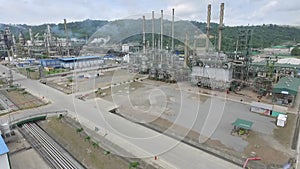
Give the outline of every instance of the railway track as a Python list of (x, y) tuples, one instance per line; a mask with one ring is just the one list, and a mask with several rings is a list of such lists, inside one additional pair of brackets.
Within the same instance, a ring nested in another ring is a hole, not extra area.
[(80, 164), (65, 151), (46, 133), (36, 124), (34, 123), (27, 123), (22, 126), (21, 131), (29, 142), (31, 143), (32, 147), (34, 147), (48, 163), (51, 168), (58, 169), (84, 169), (84, 167)]

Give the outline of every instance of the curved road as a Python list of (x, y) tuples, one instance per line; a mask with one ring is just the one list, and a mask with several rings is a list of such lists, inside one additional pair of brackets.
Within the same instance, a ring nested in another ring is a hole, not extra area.
[[(19, 111), (10, 116), (11, 120), (20, 116), (27, 116), (29, 115), (58, 110), (67, 110), (73, 114), (83, 124), (93, 129), (96, 127), (100, 129), (101, 133), (105, 133), (105, 137), (114, 143), (125, 149), (137, 157), (146, 158), (148, 162), (157, 164), (164, 168), (180, 168), (184, 169), (188, 168), (201, 169), (213, 168), (214, 169), (235, 169), (242, 168), (197, 149), (154, 131), (121, 118), (106, 111), (95, 102), (90, 100), (86, 102), (75, 98), (74, 95), (67, 95), (50, 87), (40, 83), (39, 81), (27, 79), (25, 76), (15, 73), (13, 74), (15, 82), (19, 84), (32, 94), (41, 98), (44, 97), (51, 101), (51, 104), (39, 108), (28, 110)], [(8, 72), (8, 69), (2, 65), (0, 65), (0, 72)], [(158, 156), (157, 161), (152, 157)], [(0, 122), (4, 122), (2, 118)]]

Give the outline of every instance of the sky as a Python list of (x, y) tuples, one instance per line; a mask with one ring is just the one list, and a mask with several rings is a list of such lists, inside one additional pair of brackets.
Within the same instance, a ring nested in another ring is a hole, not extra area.
[(68, 22), (77, 21), (81, 21), (86, 19), (101, 20), (107, 20), (111, 21), (119, 19), (129, 18), (134, 15), (139, 16), (155, 11), (158, 15), (162, 9), (165, 13), (171, 15), (172, 8), (174, 8), (176, 18), (187, 20), (206, 22), (207, 12), (207, 5), (212, 4), (212, 22), (219, 22), (220, 3), (225, 2), (224, 24), (232, 26), (241, 25), (255, 25), (268, 24), (289, 25), (300, 26), (300, 0), (213, 0), (0, 0), (0, 23), (11, 24), (23, 24), (38, 25), (46, 23), (62, 23), (65, 18)]

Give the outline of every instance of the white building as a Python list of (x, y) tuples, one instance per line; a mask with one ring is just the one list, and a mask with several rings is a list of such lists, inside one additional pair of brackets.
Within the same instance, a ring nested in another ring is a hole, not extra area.
[(0, 169), (9, 169), (11, 168), (10, 165), (8, 154), (9, 150), (4, 141), (2, 137), (0, 135)]

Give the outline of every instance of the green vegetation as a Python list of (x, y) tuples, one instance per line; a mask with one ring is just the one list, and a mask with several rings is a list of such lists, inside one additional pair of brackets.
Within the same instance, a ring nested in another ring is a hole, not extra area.
[(45, 71), (45, 74), (51, 75), (49, 74), (55, 74), (59, 73), (66, 72), (66, 69), (51, 69), (53, 70)]
[(78, 133), (82, 132), (83, 130), (83, 128), (77, 128), (76, 131)]
[(299, 47), (294, 47), (291, 52), (291, 55), (294, 56), (300, 56), (300, 51)]
[(129, 166), (129, 169), (134, 168), (138, 168), (140, 164), (138, 163), (140, 162), (131, 162)]
[(99, 143), (94, 141), (93, 140), (92, 144), (94, 148), (99, 148)]
[(85, 138), (85, 142), (86, 141), (90, 142), (91, 138), (90, 136), (86, 136)]
[[(252, 30), (252, 48), (263, 48), (280, 45), (284, 45), (291, 46), (295, 44), (296, 42), (300, 42), (300, 29), (295, 27), (285, 26), (280, 26), (275, 24), (271, 24), (267, 25), (263, 24), (264, 25), (248, 26), (224, 26), (222, 34), (223, 34), (222, 49), (225, 51), (235, 51), (236, 42), (241, 30), (248, 30), (248, 29)], [(211, 34), (212, 36), (211, 41), (215, 46), (218, 41), (218, 23), (211, 23)], [(199, 28), (204, 34), (206, 31), (206, 23), (192, 21), (193, 24)]]
[[(296, 27), (286, 26), (281, 26), (274, 24), (263, 24), (265, 25), (245, 26), (224, 26), (223, 33), (222, 50), (227, 51), (234, 51), (235, 49), (236, 43), (241, 30), (252, 30), (252, 48), (264, 48), (279, 45), (284, 45), (291, 46), (300, 41), (300, 29)], [(87, 39), (93, 35), (97, 30), (109, 22), (101, 20), (83, 20), (85, 21), (73, 22), (67, 23), (70, 38), (74, 38)], [(10, 27), (12, 33), (16, 35), (22, 32), (27, 40), (29, 37), (28, 29), (31, 28), (34, 35), (38, 33), (42, 36), (47, 27), (47, 24), (40, 25), (36, 26), (32, 26), (24, 24), (16, 25), (7, 25), (3, 24), (0, 28)], [(65, 37), (64, 24), (60, 23), (58, 24), (49, 24), (54, 35), (58, 37)], [(218, 23), (211, 23), (211, 41), (215, 46), (218, 41)], [(194, 21), (190, 21), (204, 33), (206, 32), (206, 23)], [(142, 36), (140, 35), (128, 37), (129, 38), (122, 40), (125, 42), (136, 40), (142, 43)], [(164, 45), (170, 44), (170, 38), (166, 36), (164, 38)], [(151, 34), (146, 34), (146, 40), (150, 42), (151, 46)], [(175, 40), (175, 45), (182, 45), (182, 42)], [(155, 39), (159, 38), (159, 35), (155, 34)], [(120, 21), (119, 25), (125, 24)], [(131, 22), (129, 20), (125, 22)], [(180, 29), (178, 26), (176, 29)]]

